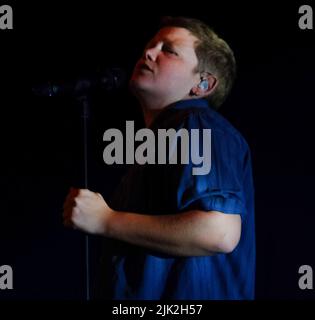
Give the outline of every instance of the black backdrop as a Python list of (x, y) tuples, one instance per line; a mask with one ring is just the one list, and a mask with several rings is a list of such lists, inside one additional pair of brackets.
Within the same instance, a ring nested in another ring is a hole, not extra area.
[[(0, 299), (85, 299), (84, 264), (84, 235), (62, 227), (62, 204), (70, 186), (82, 186), (82, 146), (80, 108), (76, 102), (68, 98), (44, 98), (32, 96), (31, 89), (33, 84), (55, 79), (67, 79), (108, 66), (121, 66), (129, 74), (145, 43), (154, 32), (160, 17), (164, 15), (183, 15), (203, 19), (228, 41), (235, 52), (238, 63), (238, 78), (233, 92), (220, 111), (244, 134), (252, 150), (256, 197), (257, 264), (256, 295), (258, 299), (315, 299), (315, 290), (300, 290), (298, 286), (299, 266), (306, 264), (315, 268), (314, 245), (314, 195), (313, 118), (315, 79), (315, 31), (298, 29), (298, 7), (304, 3), (276, 5), (272, 3), (253, 4), (220, 2), (220, 4), (200, 2), (196, 5), (179, 3), (171, 8), (161, 2), (136, 5), (93, 3), (66, 5), (60, 2), (51, 1), (40, 4), (12, 4), (14, 15), (14, 30), (0, 30), (0, 68), (1, 72), (0, 103), (1, 134), (0, 181), (0, 265), (10, 264), (14, 273), (14, 290), (0, 291)], [(106, 166), (102, 160), (102, 133), (109, 127), (123, 128), (126, 120), (136, 119), (141, 126), (141, 115), (138, 106), (125, 87), (112, 94), (95, 93), (91, 102), (89, 169), (89, 187), (99, 192), (108, 200), (124, 171), (124, 167)], [(91, 263), (93, 276), (99, 249), (99, 239), (92, 237), (91, 242)]]

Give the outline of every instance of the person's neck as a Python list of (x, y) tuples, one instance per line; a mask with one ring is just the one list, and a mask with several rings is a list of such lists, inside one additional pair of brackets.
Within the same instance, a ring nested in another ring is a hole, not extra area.
[(138, 96), (138, 99), (142, 108), (145, 123), (146, 127), (150, 126), (154, 120), (162, 110), (173, 103), (180, 100), (184, 100), (186, 98), (180, 99), (162, 99), (159, 97), (148, 96), (142, 95), (143, 96)]
[(139, 98), (142, 109), (144, 117), (144, 119), (146, 127), (150, 126), (154, 120), (163, 109), (170, 104), (172, 103), (170, 102), (159, 100), (155, 98), (145, 99), (142, 96), (142, 99), (140, 99)]

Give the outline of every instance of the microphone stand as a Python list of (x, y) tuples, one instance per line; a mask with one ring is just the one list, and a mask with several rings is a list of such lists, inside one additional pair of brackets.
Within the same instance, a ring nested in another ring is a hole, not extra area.
[[(88, 90), (95, 86), (98, 86), (107, 91), (118, 88), (121, 86), (125, 79), (125, 74), (120, 68), (107, 68), (105, 73), (93, 78), (83, 78), (74, 82), (65, 83), (64, 85), (54, 85), (50, 83), (45, 85), (32, 86), (32, 92), (37, 95), (42, 96), (54, 96), (62, 94), (69, 93), (76, 98), (76, 101), (81, 105), (81, 115), (83, 127), (83, 154), (84, 188), (88, 189), (88, 124), (90, 109), (88, 97)], [(86, 300), (90, 301), (90, 252), (89, 237), (86, 233), (85, 238), (85, 259), (86, 277), (85, 281), (86, 285)]]
[[(90, 107), (87, 95), (83, 95), (76, 98), (81, 106), (81, 114), (83, 129), (83, 154), (84, 188), (87, 189), (88, 187), (88, 122), (90, 114)], [(90, 299), (90, 258), (89, 241), (89, 237), (87, 233), (85, 236), (85, 273), (86, 279), (85, 277), (86, 293), (86, 300), (89, 301)]]

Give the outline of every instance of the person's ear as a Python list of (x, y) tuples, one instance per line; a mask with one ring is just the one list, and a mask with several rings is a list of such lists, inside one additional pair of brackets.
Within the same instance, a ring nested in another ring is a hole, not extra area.
[(202, 97), (209, 95), (214, 91), (218, 84), (217, 78), (213, 75), (208, 73), (206, 76), (202, 76), (200, 82), (196, 85), (198, 86), (193, 87), (191, 91), (191, 95)]

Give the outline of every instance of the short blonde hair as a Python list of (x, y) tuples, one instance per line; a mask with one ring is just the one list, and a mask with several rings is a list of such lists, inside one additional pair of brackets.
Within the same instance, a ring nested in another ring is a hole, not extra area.
[(207, 72), (213, 74), (218, 80), (218, 86), (207, 98), (213, 108), (218, 109), (229, 94), (234, 82), (236, 74), (236, 64), (234, 54), (228, 44), (222, 39), (206, 24), (198, 19), (182, 17), (162, 17), (160, 28), (167, 27), (180, 27), (188, 30), (200, 40), (196, 44), (195, 50), (198, 60), (198, 64), (196, 72)]

